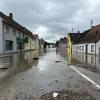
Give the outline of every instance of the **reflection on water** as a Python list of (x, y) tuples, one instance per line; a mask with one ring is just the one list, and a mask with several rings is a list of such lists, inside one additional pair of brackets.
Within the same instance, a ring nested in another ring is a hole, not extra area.
[(90, 69), (94, 71), (100, 72), (100, 57), (93, 55), (88, 55), (80, 53), (75, 53), (77, 54), (72, 54), (71, 59), (71, 64), (73, 64), (79, 66), (86, 67), (84, 68)]
[(70, 64), (75, 65), (79, 67), (83, 67), (90, 70), (98, 72), (100, 72), (100, 56), (91, 55), (87, 55), (82, 53), (78, 53), (68, 54), (67, 55), (66, 50), (63, 50), (61, 51), (60, 52), (61, 57), (64, 57), (65, 60), (65, 54), (66, 56), (66, 61)]
[(59, 52), (62, 59), (63, 58), (66, 60), (67, 51), (66, 48), (59, 48), (61, 49), (57, 48), (56, 49), (56, 54), (59, 55)]
[(36, 57), (39, 58), (40, 54), (40, 52), (38, 51), (32, 51), (30, 52), (23, 52), (14, 54), (10, 54), (5, 57), (1, 57), (0, 60), (0, 66), (3, 67), (1, 66), (9, 68), (7, 69), (3, 70), (5, 69), (0, 69), (0, 86), (1, 88), (1, 83), (4, 83), (6, 81), (7, 83), (7, 79), (9, 82), (9, 79), (18, 73), (21, 72), (28, 70), (33, 67), (36, 67), (38, 63), (38, 60), (36, 60), (32, 59)]

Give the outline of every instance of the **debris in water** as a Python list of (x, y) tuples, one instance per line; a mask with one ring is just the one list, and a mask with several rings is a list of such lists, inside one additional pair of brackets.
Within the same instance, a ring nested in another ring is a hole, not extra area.
[(40, 58), (33, 58), (33, 60), (38, 60)]
[(41, 88), (41, 90), (44, 90), (44, 88)]
[(55, 63), (59, 63), (63, 61), (55, 61)]
[(58, 95), (58, 93), (53, 93), (53, 97), (56, 98)]
[(54, 80), (55, 83), (58, 83), (58, 80)]
[(63, 91), (52, 92), (47, 94), (45, 94), (41, 96), (41, 100), (96, 100), (95, 97), (94, 97), (86, 91), (82, 92), (84, 91), (79, 92), (70, 90), (65, 91), (61, 90)]

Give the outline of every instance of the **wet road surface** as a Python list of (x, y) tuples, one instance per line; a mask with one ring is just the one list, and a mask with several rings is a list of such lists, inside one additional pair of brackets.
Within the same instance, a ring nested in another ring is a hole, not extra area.
[[(80, 75), (68, 65), (68, 63), (65, 57), (61, 57), (59, 53), (57, 53), (55, 49), (48, 49), (47, 52), (43, 53), (39, 56), (39, 54), (35, 52), (28, 52), (20, 54), (15, 54), (6, 58), (1, 60), (1, 63), (6, 64), (8, 65), (8, 69), (4, 70), (0, 70), (0, 100), (100, 100), (100, 89), (99, 89), (90, 82), (84, 78)], [(75, 68), (79, 70), (83, 73), (90, 77), (90, 75), (94, 76), (93, 79), (95, 78), (96, 82), (98, 79), (98, 85), (99, 83), (99, 74), (95, 76), (97, 73), (83, 69), (84, 68), (74, 66)], [(55, 99), (52, 94), (55, 93), (53, 92), (58, 93), (58, 95)], [(38, 57), (39, 57), (39, 60), (34, 60), (33, 58), (37, 56)]]

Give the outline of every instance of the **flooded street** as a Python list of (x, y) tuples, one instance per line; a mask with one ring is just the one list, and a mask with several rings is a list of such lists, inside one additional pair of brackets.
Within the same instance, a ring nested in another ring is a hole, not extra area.
[[(100, 89), (98, 88), (79, 74), (69, 66), (68, 65), (68, 61), (65, 55), (66, 55), (66, 52), (61, 52), (60, 54), (58, 51), (57, 53), (55, 48), (51, 49), (47, 49), (47, 51), (45, 52), (40, 53), (39, 51), (35, 51), (29, 52), (20, 53), (9, 55), (6, 57), (0, 58), (0, 65), (2, 66), (6, 66), (6, 68), (4, 69), (0, 69), (0, 100), (100, 100)], [(77, 62), (73, 56), (73, 61), (76, 62), (72, 64), (76, 69), (80, 71), (91, 79), (96, 82), (100, 85), (100, 77), (99, 70), (98, 71), (88, 70), (88, 68), (84, 68), (82, 65), (84, 65)], [(54, 98), (53, 95), (53, 93), (58, 93), (58, 96)], [(33, 59), (35, 58), (40, 58), (38, 59)], [(78, 57), (76, 57), (77, 59), (78, 61)], [(100, 66), (98, 66), (98, 70), (99, 68)]]

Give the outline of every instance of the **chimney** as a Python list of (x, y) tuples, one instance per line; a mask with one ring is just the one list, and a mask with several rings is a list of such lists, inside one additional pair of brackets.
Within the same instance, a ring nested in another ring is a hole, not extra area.
[(93, 28), (93, 20), (91, 20), (91, 28)]
[(80, 31), (78, 31), (78, 34), (80, 34)]
[(9, 16), (12, 21), (13, 18), (13, 14), (11, 13), (9, 13)]

